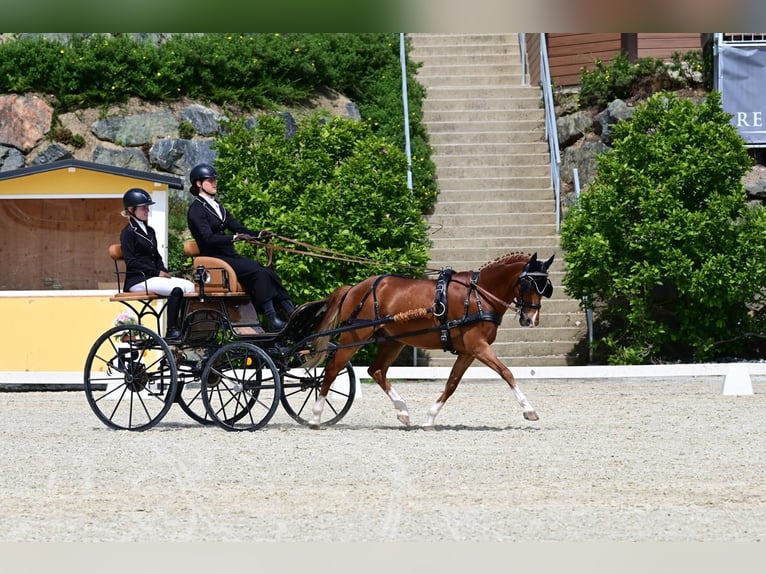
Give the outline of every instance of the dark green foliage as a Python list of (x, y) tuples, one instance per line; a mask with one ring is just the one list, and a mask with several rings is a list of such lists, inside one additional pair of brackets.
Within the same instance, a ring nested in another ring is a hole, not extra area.
[(598, 157), (598, 176), (564, 219), (561, 231), (562, 248), (567, 252), (564, 286), (569, 296), (592, 301), (599, 327), (607, 334), (597, 342), (601, 355), (613, 363), (638, 363), (662, 360), (707, 360), (717, 356), (745, 356), (749, 349), (741, 335), (759, 328), (746, 306), (766, 282), (766, 209), (748, 206), (741, 178), (752, 164), (744, 144), (721, 107), (720, 93), (714, 92), (700, 105), (665, 92), (654, 95), (636, 110), (632, 120), (615, 125), (613, 149)]
[(406, 184), (406, 158), (402, 151), (371, 131), (366, 123), (340, 118), (327, 121), (316, 115), (310, 115), (301, 121), (296, 135), (286, 140), (284, 120), (278, 116), (263, 116), (254, 130), (245, 129), (241, 122), (232, 122), (229, 133), (216, 142), (219, 191), (234, 214), (247, 226), (256, 230), (267, 229), (285, 237), (338, 252), (393, 264), (371, 266), (276, 251), (275, 266), (297, 303), (320, 299), (342, 284), (351, 284), (381, 272), (417, 274), (423, 270), (428, 260), (429, 243), (420, 210)]
[[(381, 264), (369, 265), (275, 250), (274, 265), (296, 303), (322, 299), (342, 284), (353, 284), (380, 273), (422, 274), (428, 259), (429, 242), (419, 206), (406, 183), (406, 158), (403, 151), (373, 132), (367, 123), (337, 117), (329, 121), (315, 114), (300, 120), (298, 133), (286, 140), (284, 119), (279, 116), (262, 116), (255, 130), (245, 129), (241, 121), (232, 123), (227, 134), (216, 142), (219, 191), (234, 214), (248, 227), (255, 230), (267, 229), (281, 236), (339, 254), (365, 258)], [(263, 247), (256, 253), (250, 245), (237, 244), (242, 253), (266, 262)], [(274, 244), (300, 250), (304, 247), (274, 239)], [(368, 360), (371, 349), (363, 349), (357, 356), (362, 363)]]
[(668, 73), (669, 67), (661, 60), (649, 57), (640, 58), (634, 63), (630, 62), (624, 54), (617, 54), (610, 64), (606, 65), (602, 61), (597, 60), (592, 70), (582, 68), (579, 95), (579, 104), (581, 108), (591, 107), (604, 108), (615, 99), (627, 99), (639, 92), (653, 93), (658, 91), (678, 89), (685, 86), (683, 79), (671, 77)]

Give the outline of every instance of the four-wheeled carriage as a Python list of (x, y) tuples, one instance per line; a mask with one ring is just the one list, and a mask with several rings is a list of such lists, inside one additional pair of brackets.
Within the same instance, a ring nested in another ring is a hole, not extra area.
[[(186, 242), (185, 252), (194, 258), (196, 293), (186, 294), (182, 305), (181, 340), (170, 345), (160, 336), (165, 299), (152, 293), (119, 293), (121, 271), (117, 263), (123, 258), (118, 245), (110, 246), (109, 252), (115, 263), (119, 291), (110, 299), (129, 307), (138, 319), (138, 323), (116, 326), (103, 333), (92, 346), (85, 363), (84, 384), (87, 400), (99, 419), (111, 428), (141, 431), (154, 427), (176, 402), (188, 416), (202, 424), (215, 424), (231, 431), (256, 430), (267, 424), (281, 404), (292, 419), (306, 426), (324, 377), (324, 368), (306, 360), (312, 353), (313, 332), (324, 311), (323, 301), (309, 302), (297, 308), (282, 331), (275, 333), (264, 333), (248, 295), (237, 281), (235, 272), (222, 260), (197, 255), (193, 242)], [(332, 424), (342, 419), (351, 407), (356, 392), (356, 378), (350, 362), (343, 370), (328, 399), (331, 416), (324, 424)]]

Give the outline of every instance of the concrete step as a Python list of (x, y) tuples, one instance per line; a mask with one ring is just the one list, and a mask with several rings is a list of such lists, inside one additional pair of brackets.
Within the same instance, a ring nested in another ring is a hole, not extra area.
[(478, 71), (474, 70), (472, 74), (467, 74), (465, 70), (450, 70), (444, 69), (437, 72), (424, 72), (422, 68), (418, 71), (417, 76), (418, 81), (425, 86), (427, 90), (433, 87), (450, 86), (450, 87), (465, 86), (494, 86), (501, 85), (518, 86), (522, 85), (522, 80), (519, 67), (515, 72), (509, 70), (503, 73), (489, 73), (485, 71)]
[(473, 167), (519, 167), (523, 166), (536, 167), (543, 167), (548, 171), (550, 164), (548, 154), (536, 153), (538, 154), (522, 153), (488, 153), (479, 154), (469, 154), (465, 155), (457, 154), (433, 154), (432, 159), (439, 168), (472, 166)]
[[(454, 228), (475, 226), (480, 228), (491, 229), (508, 225), (509, 219), (514, 215), (505, 208), (504, 212), (497, 213), (475, 212), (444, 213), (436, 212), (428, 216), (427, 221), (431, 226), (440, 225), (446, 228)], [(551, 211), (527, 213), (514, 217), (515, 221), (522, 222), (526, 225), (546, 225), (555, 223), (555, 212)], [(551, 233), (555, 236), (555, 229), (550, 229)]]
[(471, 34), (453, 33), (408, 33), (408, 37), (411, 39), (414, 49), (429, 47), (458, 48), (467, 51), (471, 50), (478, 46), (488, 46), (503, 44), (512, 44), (519, 45), (518, 33), (475, 33)]
[(548, 163), (549, 153), (549, 147), (546, 141), (528, 142), (482, 142), (462, 143), (451, 141), (449, 143), (433, 144), (431, 146), (433, 151), (432, 158), (436, 157), (441, 158), (444, 156), (471, 156), (472, 160), (474, 156), (495, 155), (501, 154), (506, 155), (529, 155), (536, 154), (545, 159), (545, 163)]
[(538, 237), (542, 235), (554, 235), (556, 231), (555, 217), (551, 217), (551, 223), (542, 223), (531, 225), (527, 223), (515, 223), (519, 221), (523, 221), (524, 217), (514, 217), (509, 213), (506, 225), (492, 225), (482, 224), (481, 218), (476, 218), (477, 225), (470, 225), (450, 226), (444, 225), (439, 216), (435, 216), (428, 221), (431, 234), (429, 238), (433, 243), (435, 247), (449, 247), (451, 241), (472, 242), (479, 242), (481, 237), (485, 237), (492, 241), (502, 238)]
[(514, 52), (482, 51), (482, 53), (472, 51), (468, 52), (454, 52), (450, 54), (441, 53), (437, 54), (435, 52), (431, 55), (423, 55), (419, 51), (409, 55), (413, 61), (427, 61), (429, 70), (437, 70), (441, 68), (455, 66), (473, 67), (481, 69), (487, 66), (514, 66), (514, 69), (520, 69), (520, 52), (518, 49)]
[(475, 177), (471, 178), (438, 176), (438, 180), (440, 190), (447, 191), (452, 191), (476, 189), (507, 189), (511, 184), (519, 188), (538, 189), (551, 185), (550, 175), (544, 176), (519, 176), (515, 177), (511, 180), (507, 177)]
[[(556, 341), (540, 342), (518, 341), (514, 339), (515, 332), (507, 335), (508, 341), (500, 340), (500, 332), (497, 339), (491, 346), (500, 360), (513, 371), (513, 365), (530, 366), (562, 366), (567, 365), (574, 355), (574, 347), (578, 341)], [(428, 351), (429, 365), (437, 367), (450, 366), (454, 363), (455, 356), (450, 353), (437, 350)], [(478, 361), (473, 365), (480, 366)], [(526, 329), (521, 327), (517, 329)]]
[[(458, 205), (453, 212), (460, 212), (466, 207), (463, 203), (490, 202), (523, 202), (537, 200), (553, 201), (555, 193), (551, 187), (530, 188), (512, 187), (500, 187), (489, 189), (483, 187), (471, 188), (441, 191), (435, 205), (437, 206), (454, 203)], [(537, 211), (550, 211), (550, 205), (546, 208)]]
[(423, 103), (422, 108), (424, 112), (451, 111), (484, 110), (539, 110), (541, 105), (541, 99), (534, 97), (525, 98), (513, 97), (502, 97), (494, 98), (484, 97), (480, 99), (462, 98), (427, 98)]
[(561, 257), (561, 249), (557, 240), (547, 237), (536, 237), (532, 238), (518, 238), (508, 239), (506, 243), (496, 242), (494, 246), (484, 247), (473, 247), (467, 246), (444, 248), (434, 247), (430, 250), (428, 267), (432, 269), (439, 269), (445, 266), (458, 270), (476, 269), (482, 265), (506, 254), (517, 251), (529, 253), (537, 253), (539, 259), (548, 259), (553, 253)]
[[(433, 213), (428, 216), (458, 215), (468, 213), (481, 217), (484, 214), (498, 214), (517, 215), (525, 218), (527, 214), (542, 213), (555, 215), (551, 205), (551, 197), (545, 191), (536, 193), (528, 192), (518, 192), (515, 199), (506, 193), (507, 199), (481, 199), (480, 195), (488, 195), (484, 193), (476, 193), (476, 199), (471, 199), (469, 193), (467, 201), (448, 201), (443, 199), (441, 202), (437, 201)], [(525, 193), (537, 196), (537, 199), (518, 199)]]
[(513, 123), (522, 122), (545, 122), (544, 112), (536, 108), (534, 109), (478, 109), (456, 110), (430, 111), (424, 108), (423, 115), (423, 121), (427, 123), (456, 122), (454, 123), (474, 122)]
[(477, 143), (486, 144), (505, 143), (518, 144), (543, 142), (548, 148), (545, 132), (534, 131), (506, 129), (498, 129), (491, 131), (474, 131), (469, 124), (460, 131), (443, 129), (443, 131), (430, 131), (429, 139), (432, 146), (438, 146), (443, 144), (468, 145)]
[(425, 106), (429, 100), (447, 100), (451, 99), (480, 101), (485, 98), (492, 100), (501, 99), (519, 99), (523, 104), (528, 100), (537, 100), (538, 106), (542, 106), (542, 90), (538, 87), (518, 84), (483, 86), (479, 88), (471, 85), (450, 86), (448, 85), (427, 87), (427, 96), (424, 101)]
[(440, 58), (473, 56), (491, 56), (501, 54), (506, 56), (512, 56), (519, 60), (521, 51), (518, 42), (504, 42), (500, 40), (492, 43), (478, 43), (470, 45), (446, 45), (442, 44), (422, 45), (413, 46), (409, 53), (410, 59), (415, 62), (430, 62)]
[[(538, 130), (544, 130), (545, 126), (544, 116), (539, 119), (530, 119), (510, 121), (473, 120), (451, 121), (436, 121), (432, 119), (427, 122), (429, 134), (449, 133), (455, 136), (462, 133), (491, 132), (535, 132)], [(526, 140), (516, 140), (519, 141), (528, 141)]]
[(478, 178), (486, 175), (491, 172), (495, 177), (512, 179), (511, 178), (549, 177), (550, 173), (550, 165), (515, 165), (511, 166), (495, 165), (475, 165), (441, 166), (437, 164), (436, 171), (438, 180), (452, 178), (469, 179)]

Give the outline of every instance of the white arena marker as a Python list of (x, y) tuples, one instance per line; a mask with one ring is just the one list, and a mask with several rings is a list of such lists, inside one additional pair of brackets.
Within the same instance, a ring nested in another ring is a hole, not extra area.
[(722, 392), (723, 395), (753, 395), (753, 390), (748, 368), (746, 363), (736, 363), (729, 366), (728, 372), (725, 377)]

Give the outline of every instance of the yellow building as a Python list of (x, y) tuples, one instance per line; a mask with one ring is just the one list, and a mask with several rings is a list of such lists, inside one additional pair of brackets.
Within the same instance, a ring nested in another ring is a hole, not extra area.
[(167, 264), (168, 210), (169, 189), (183, 189), (180, 178), (74, 160), (68, 160), (0, 173), (0, 314), (3, 318), (3, 327), (0, 331), (0, 384), (34, 383), (43, 384), (82, 384), (84, 364), (91, 346), (97, 337), (112, 326), (117, 315), (127, 308), (108, 299), (118, 290), (114, 264), (108, 255), (108, 245), (119, 242), (119, 235), (127, 220), (120, 215), (123, 193), (132, 187), (141, 187), (150, 193), (155, 203), (151, 208), (150, 223), (157, 231), (160, 252)]

